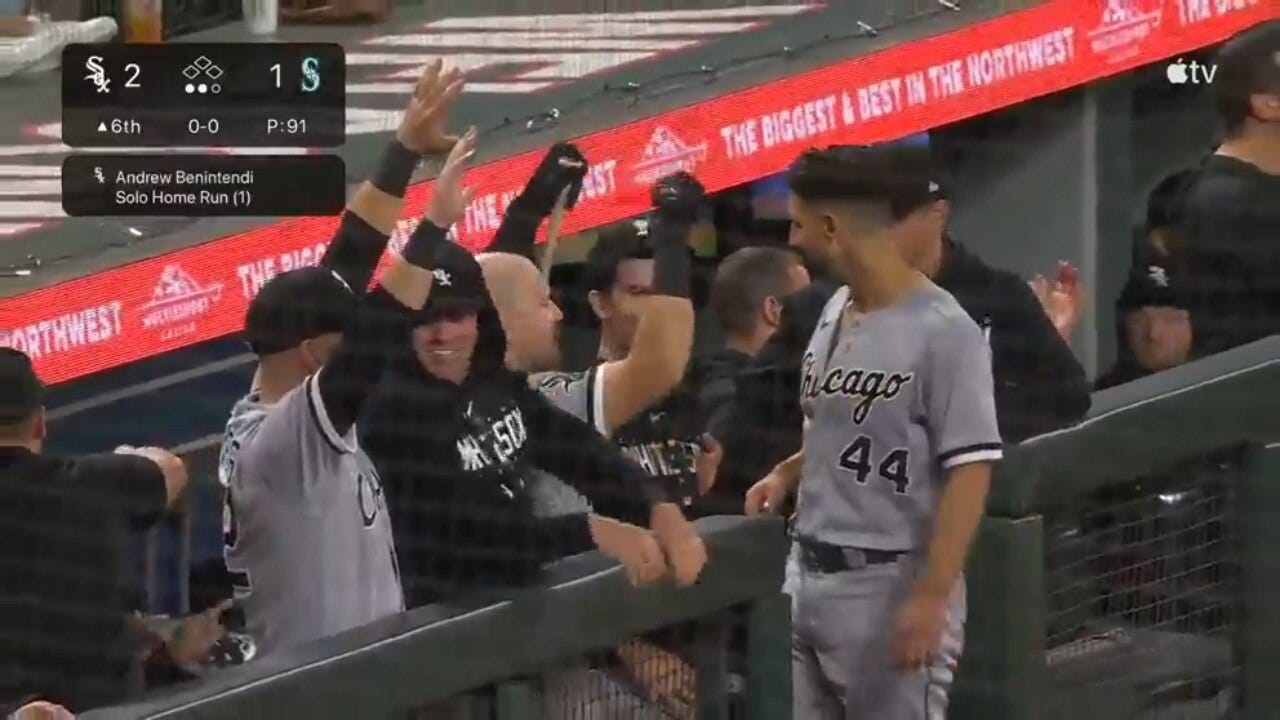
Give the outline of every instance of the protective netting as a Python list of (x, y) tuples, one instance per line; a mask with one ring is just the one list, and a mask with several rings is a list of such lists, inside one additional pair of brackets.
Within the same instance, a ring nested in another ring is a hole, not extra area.
[[(629, 221), (560, 238), (546, 277), (550, 296), (525, 295), (517, 309), (546, 308), (556, 321), (506, 327), (509, 343), (531, 343), (528, 334), (544, 331), (561, 356), (529, 388), (585, 422), (572, 435), (552, 414), (516, 413), (490, 389), (446, 403), (413, 405), (415, 386), (378, 383), (363, 414), (337, 423), (335, 398), (312, 376), (292, 391), (293, 406), (277, 413), (249, 394), (257, 360), (229, 337), (49, 394), (50, 447), (60, 453), (110, 452), (118, 444), (166, 446), (185, 461), (191, 479), (183, 498), (148, 522), (116, 528), (127, 535), (120, 579), (133, 634), (124, 639), (129, 667), (111, 700), (142, 698), (291, 647), (276, 631), (306, 632), (342, 611), (309, 585), (264, 622), (252, 597), (270, 577), (311, 571), (326, 587), (399, 619), (402, 606), (444, 605), (479, 591), (493, 607), (541, 582), (542, 566), (604, 545), (595, 526), (563, 520), (609, 504), (608, 491), (590, 504), (551, 476), (618, 470), (597, 455), (574, 466), (594, 441), (654, 476), (679, 478), (665, 488), (690, 518), (742, 512), (747, 488), (800, 445), (800, 357), (840, 276), (839, 261), (781, 249), (803, 232), (790, 219), (784, 174), (697, 197), (679, 246), (691, 257), (685, 291), (696, 313), (683, 376), (670, 380), (670, 395), (632, 413), (642, 424), (607, 429), (602, 359), (624, 365), (611, 343), (630, 344), (640, 332), (631, 303), (653, 296), (658, 255), (648, 224)], [(1215, 288), (1198, 299), (1217, 306), (1213, 327), (1194, 327), (1183, 290), (1198, 257), (1179, 256), (1180, 205), (1189, 185), (1157, 182), (1201, 162), (1212, 107), (1203, 92), (1169, 93), (1162, 68), (1145, 68), (1126, 79), (1128, 96), (1100, 131), (1090, 91), (1072, 91), (900, 139), (901, 146), (932, 153), (933, 166), (905, 202), (935, 208), (942, 219), (926, 250), (903, 241), (904, 257), (954, 296), (982, 331), (995, 364), (994, 405), (1008, 443), (1071, 427), (1085, 416), (1091, 390), (1133, 382), (1196, 359), (1200, 334), (1216, 338), (1206, 355), (1253, 338), (1227, 329), (1236, 295)], [(1241, 704), (1240, 512), (1235, 499), (1243, 451), (1234, 447), (1110, 486), (1044, 518), (1046, 717), (1155, 720), (1232, 717)], [(593, 629), (621, 625), (617, 608), (598, 606), (573, 629), (591, 647), (516, 675), (502, 662), (455, 647), (459, 664), (502, 666), (487, 682), (453, 698), (399, 706), (393, 716), (413, 720), (505, 720), (527, 710), (549, 720), (691, 720), (697, 717), (752, 718), (751, 691), (788, 684), (790, 655), (784, 642), (765, 663), (747, 649), (749, 603), (737, 598), (613, 643), (598, 642)], [(857, 444), (831, 449), (851, 483), (905, 489), (906, 449), (879, 455)], [(446, 373), (454, 348), (440, 338), (408, 341), (376, 360), (407, 373)], [(447, 300), (426, 326), (449, 325), (470, 312), (464, 264), (437, 268), (433, 289)], [(755, 396), (738, 382), (761, 334), (789, 342), (790, 362), (768, 367)], [(603, 283), (593, 253), (621, 232), (644, 248), (616, 262)], [(540, 467), (509, 485), (505, 457), (537, 435)], [(850, 368), (841, 391), (875, 404), (882, 372)], [(724, 440), (726, 453), (710, 487), (699, 474), (704, 430)], [(666, 75), (649, 84), (604, 89), (565, 109), (582, 115), (604, 96), (651, 97)], [(1080, 163), (1080, 135), (1134, 140), (1123, 164), (1097, 147)], [(330, 521), (314, 483), (340, 472), (344, 519)], [(782, 311), (796, 276), (830, 285), (826, 294)], [(774, 251), (770, 261), (719, 285), (720, 271), (761, 247)], [(719, 413), (686, 411), (669, 397), (706, 390), (721, 403)], [(287, 482), (293, 505), (265, 504), (254, 490)], [(290, 452), (240, 458), (259, 432)], [(476, 348), (494, 368), (510, 360), (481, 336)], [(454, 437), (439, 430), (446, 404), (467, 431)], [(899, 20), (931, 18), (950, 6), (924, 2)], [(242, 556), (255, 541), (268, 560), (251, 574)], [(171, 306), (175, 315), (216, 293), (210, 286)], [(990, 568), (974, 575), (993, 586), (1018, 584)], [(13, 503), (4, 528), (23, 526), (25, 505)], [(1158, 168), (1144, 149), (1178, 145)], [(795, 50), (788, 48), (733, 62), (773, 62)], [(210, 611), (216, 628), (177, 628)], [(285, 306), (286, 327), (314, 308)], [(1198, 118), (1187, 123), (1150, 120), (1183, 112)], [(461, 471), (475, 481), (439, 489)], [(426, 667), (420, 695), (436, 698)], [(0, 709), (33, 693), (0, 696)], [(517, 287), (500, 281), (488, 289), (494, 296)], [(903, 198), (890, 197), (887, 215), (896, 214)], [(697, 174), (696, 161), (668, 165)], [(771, 621), (790, 633), (782, 611)], [(20, 550), (38, 558), (37, 541)], [(282, 420), (257, 426), (272, 411)]]
[(1046, 570), (1049, 612), (1046, 662), (1058, 701), (1053, 704), (1064, 717), (1215, 718), (1229, 717), (1239, 699), (1239, 510), (1233, 497), (1242, 451), (1230, 448), (1203, 458), (1186, 459), (1167, 473), (1110, 486), (1085, 502), (1081, 510), (1050, 520), (1046, 538)]

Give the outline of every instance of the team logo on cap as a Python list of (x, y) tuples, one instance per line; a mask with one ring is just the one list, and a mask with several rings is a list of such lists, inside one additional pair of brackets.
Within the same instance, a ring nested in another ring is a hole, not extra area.
[(1152, 265), (1148, 267), (1148, 276), (1152, 283), (1161, 288), (1169, 288), (1169, 282), (1166, 270), (1162, 267), (1157, 265)]
[(447, 271), (437, 268), (432, 271), (432, 274), (436, 283), (443, 287), (448, 287), (452, 285), (451, 277)]

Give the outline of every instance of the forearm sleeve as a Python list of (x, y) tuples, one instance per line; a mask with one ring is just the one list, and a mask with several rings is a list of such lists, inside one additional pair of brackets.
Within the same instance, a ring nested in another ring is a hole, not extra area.
[(526, 207), (518, 199), (509, 206), (493, 239), (483, 252), (499, 252), (515, 254), (533, 259), (537, 230), (543, 218), (539, 213)]
[(320, 262), (321, 265), (334, 271), (355, 293), (362, 293), (368, 288), (380, 259), (386, 248), (389, 238), (371, 225), (357, 214), (349, 210), (342, 217), (339, 227)]
[(411, 324), (411, 312), (379, 286), (368, 293), (360, 303), (345, 329), (343, 339), (316, 379), (317, 387), (333, 427), (339, 435), (344, 435), (354, 423), (371, 391), (381, 377), (388, 353), (406, 338)]
[(654, 255), (654, 289), (660, 294), (689, 299), (692, 273), (692, 256), (687, 240), (692, 225), (686, 222), (665, 218), (660, 214), (649, 224), (650, 240)]

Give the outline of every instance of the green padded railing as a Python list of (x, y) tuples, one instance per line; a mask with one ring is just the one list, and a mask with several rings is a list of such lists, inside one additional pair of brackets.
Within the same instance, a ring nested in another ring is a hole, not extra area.
[[(131, 705), (84, 713), (83, 718), (190, 718), (307, 717), (381, 718), (402, 716), (404, 709), (534, 673), (542, 667), (600, 648), (614, 646), (641, 633), (703, 618), (715, 623), (724, 610), (749, 605), (748, 656), (759, 668), (751, 673), (778, 677), (778, 691), (757, 699), (757, 720), (782, 718), (789, 706), (789, 629), (776, 599), (782, 582), (786, 543), (782, 522), (776, 518), (713, 517), (698, 522), (712, 558), (699, 582), (690, 588), (630, 588), (620, 568), (595, 553), (572, 558), (553, 568), (550, 585), (501, 602), (478, 600), (449, 608), (426, 607), (240, 667)], [(525, 699), (518, 683), (500, 687), (495, 699), (499, 710), (509, 718), (518, 717)], [(715, 717), (719, 708), (704, 709), (703, 717)]]
[(1099, 491), (1133, 483), (1133, 479), (1169, 471), (1177, 462), (1244, 444), (1244, 461), (1234, 475), (1237, 538), (1241, 681), (1246, 718), (1280, 718), (1280, 639), (1280, 620), (1273, 607), (1280, 594), (1280, 563), (1274, 549), (1280, 546), (1280, 360), (1280, 336), (1273, 337), (1094, 395), (1090, 416), (1078, 426), (1030, 440), (1009, 450), (999, 469), (968, 573), (969, 609), (965, 652), (953, 698), (951, 717), (963, 720), (1038, 720), (1063, 711), (1049, 687), (1046, 653), (1048, 613), (1045, 515), (1079, 512)]

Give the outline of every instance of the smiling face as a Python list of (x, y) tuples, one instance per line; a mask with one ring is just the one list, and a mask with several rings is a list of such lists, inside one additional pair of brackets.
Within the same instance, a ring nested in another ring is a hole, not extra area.
[(415, 327), (412, 336), (412, 344), (419, 362), (426, 371), (437, 378), (458, 384), (464, 381), (468, 375), (479, 335), (477, 311), (467, 310), (443, 314), (429, 323)]

